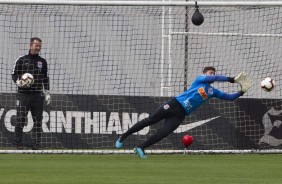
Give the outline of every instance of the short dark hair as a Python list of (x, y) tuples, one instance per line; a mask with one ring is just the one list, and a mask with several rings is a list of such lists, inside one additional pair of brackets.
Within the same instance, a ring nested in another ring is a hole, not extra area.
[(216, 69), (214, 67), (210, 66), (207, 66), (209, 67), (205, 67), (203, 70), (203, 73), (205, 73), (209, 70), (213, 70), (215, 73)]
[(42, 40), (41, 39), (37, 37), (34, 37), (30, 39), (30, 43), (32, 43), (36, 40), (40, 42), (42, 42)]

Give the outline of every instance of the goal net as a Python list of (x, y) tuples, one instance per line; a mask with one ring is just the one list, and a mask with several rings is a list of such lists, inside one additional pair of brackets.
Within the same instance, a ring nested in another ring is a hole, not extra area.
[[(114, 145), (116, 139), (138, 121), (146, 117), (167, 100), (183, 92), (202, 71), (204, 66), (214, 66), (219, 74), (234, 77), (244, 70), (254, 81), (253, 87), (243, 96), (233, 102), (214, 99), (210, 100), (186, 118), (182, 125), (165, 139), (148, 148), (151, 153), (183, 152), (182, 137), (187, 134), (192, 135), (195, 142), (187, 149), (192, 152), (244, 152), (259, 150), (278, 152), (281, 148), (282, 140), (281, 126), (282, 120), (281, 95), (282, 67), (282, 41), (281, 26), (282, 6), (256, 6), (256, 4), (245, 6), (222, 6), (210, 5), (202, 6), (198, 3), (200, 12), (204, 15), (204, 23), (199, 26), (193, 25), (191, 18), (195, 10), (194, 3), (190, 2), (185, 6), (169, 6), (161, 2), (133, 3), (128, 5), (116, 4), (78, 4), (57, 4), (23, 3), (19, 4), (0, 1), (0, 35), (2, 44), (0, 50), (1, 78), (0, 99), (0, 147), (2, 151), (14, 150), (13, 140), (16, 118), (16, 98), (17, 88), (11, 77), (12, 68), (16, 59), (28, 53), (30, 37), (39, 37), (43, 41), (40, 55), (46, 59), (49, 67), (51, 102), (50, 106), (44, 106), (42, 125), (42, 150), (52, 153), (68, 150), (75, 152), (83, 151), (108, 153), (115, 152), (128, 153), (136, 145), (145, 140), (163, 126), (163, 122), (147, 127), (126, 139), (124, 149), (116, 151)], [(26, 150), (30, 150), (33, 123), (30, 112), (24, 130), (23, 143)], [(272, 77), (277, 84), (272, 92), (264, 92), (260, 86), (260, 81), (266, 77)], [(233, 93), (240, 89), (239, 85), (227, 83), (214, 83), (213, 86), (227, 93)]]

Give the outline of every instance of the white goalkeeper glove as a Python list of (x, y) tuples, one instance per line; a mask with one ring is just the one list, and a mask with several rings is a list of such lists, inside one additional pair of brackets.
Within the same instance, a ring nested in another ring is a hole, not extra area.
[(246, 76), (247, 76), (245, 72), (241, 72), (239, 75), (234, 78), (234, 82), (237, 83), (238, 83), (246, 78)]
[(253, 82), (250, 78), (246, 77), (245, 79), (244, 77), (244, 80), (239, 81), (241, 87), (241, 91), (244, 93), (245, 93), (250, 89), (253, 84)]
[(45, 96), (45, 100), (47, 105), (49, 105), (51, 101), (51, 99), (50, 92), (47, 90), (43, 90), (43, 92)]
[(16, 83), (18, 86), (19, 87), (23, 88), (28, 86), (27, 85), (25, 82), (26, 81), (21, 80), (17, 80)]
[(241, 72), (240, 74), (235, 77), (228, 77), (230, 83), (240, 83), (240, 81), (244, 80), (246, 77), (247, 76), (245, 72)]

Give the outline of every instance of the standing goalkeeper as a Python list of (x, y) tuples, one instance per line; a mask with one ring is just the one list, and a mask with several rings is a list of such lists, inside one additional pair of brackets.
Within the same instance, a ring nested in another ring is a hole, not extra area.
[[(48, 106), (51, 100), (49, 92), (49, 80), (47, 63), (45, 59), (39, 56), (41, 50), (42, 40), (36, 37), (30, 38), (30, 43), (29, 54), (22, 56), (15, 62), (12, 73), (12, 80), (16, 83), (18, 87), (18, 91), (16, 99), (16, 107), (17, 113), (16, 117), (15, 134), (14, 138), (15, 144), (17, 149), (22, 149), (22, 143), (23, 129), (26, 123), (28, 112), (30, 109), (34, 124), (31, 135), (32, 141), (32, 149), (36, 150), (41, 148), (40, 141), (41, 143), (42, 126), (43, 110), (44, 98)], [(33, 75), (34, 79), (34, 83), (30, 86), (25, 83), (21, 78), (24, 73), (29, 73)]]
[[(228, 77), (220, 75), (215, 75), (215, 67), (205, 67), (203, 71), (203, 75), (198, 76), (192, 84), (191, 87), (181, 94), (170, 100), (153, 112), (149, 117), (142, 120), (138, 122), (134, 125), (126, 132), (122, 134), (115, 144), (115, 148), (122, 148), (124, 140), (129, 136), (138, 131), (146, 127), (154, 124), (164, 119), (165, 119), (164, 125), (159, 131), (154, 134), (147, 140), (135, 148), (136, 153), (142, 158), (146, 158), (144, 149), (156, 143), (166, 137), (180, 126), (180, 125), (184, 120), (186, 115), (190, 114), (196, 109), (208, 100), (213, 97), (221, 99), (226, 100), (232, 101), (238, 98), (246, 92), (252, 85), (252, 81), (248, 78), (247, 78), (245, 73), (240, 73), (237, 77), (233, 78)], [(235, 82), (241, 84), (241, 91), (231, 94), (227, 94), (211, 86), (211, 84), (216, 81), (229, 82), (233, 83)]]

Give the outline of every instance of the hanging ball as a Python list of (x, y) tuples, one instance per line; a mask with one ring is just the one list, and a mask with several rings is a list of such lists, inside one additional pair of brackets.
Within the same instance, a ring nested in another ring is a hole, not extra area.
[(204, 16), (200, 13), (198, 8), (197, 7), (192, 17), (192, 23), (197, 26), (201, 25), (204, 21)]

